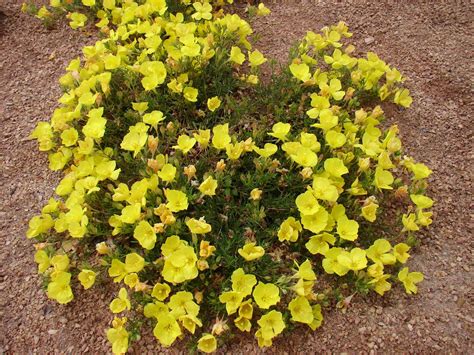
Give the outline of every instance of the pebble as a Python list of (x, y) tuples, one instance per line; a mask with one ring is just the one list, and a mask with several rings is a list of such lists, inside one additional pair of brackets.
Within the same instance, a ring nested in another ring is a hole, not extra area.
[(374, 37), (370, 36), (366, 38), (365, 37), (364, 41), (366, 44), (370, 44), (374, 42), (375, 41)]

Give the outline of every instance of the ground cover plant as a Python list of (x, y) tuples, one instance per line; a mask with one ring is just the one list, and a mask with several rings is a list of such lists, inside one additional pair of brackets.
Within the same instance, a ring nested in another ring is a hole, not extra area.
[[(67, 10), (72, 26), (79, 29), (88, 21), (96, 21), (103, 38), (83, 50), (83, 57), (72, 60), (60, 82), (64, 92), (50, 122), (41, 122), (31, 135), (49, 155), (50, 169), (64, 172), (55, 196), (30, 223), (27, 237), (37, 240), (35, 257), (49, 297), (64, 305), (83, 292), (100, 292), (104, 283), (117, 283), (117, 295), (109, 305), (115, 316), (106, 334), (115, 353), (125, 353), (131, 341), (138, 340), (141, 327), (151, 326), (160, 345), (171, 346), (179, 337), (188, 339), (191, 347), (210, 353), (237, 332), (252, 332), (261, 347), (271, 346), (273, 338), (300, 325), (315, 329), (322, 325), (324, 309), (342, 304), (343, 288), (360, 294), (388, 292), (396, 282), (413, 294), (424, 277), (404, 266), (416, 241), (415, 232), (431, 223), (432, 200), (425, 195), (430, 168), (404, 155), (396, 126), (383, 127), (382, 100), (408, 108), (412, 101), (401, 74), (372, 52), (361, 58), (352, 55), (355, 48), (347, 42), (351, 35), (344, 22), (324, 29), (319, 34), (310, 32), (291, 50), (289, 64), (263, 82), (259, 69), (268, 59), (250, 44), (251, 26), (239, 16), (225, 13), (221, 3), (148, 1), (87, 1), (69, 4), (52, 1), (53, 10), (40, 9), (36, 16), (46, 19)], [(261, 16), (269, 13), (263, 5), (252, 11)]]

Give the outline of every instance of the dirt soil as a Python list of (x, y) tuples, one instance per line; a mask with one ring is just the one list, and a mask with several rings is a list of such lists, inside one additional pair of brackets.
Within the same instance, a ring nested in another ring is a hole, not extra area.
[[(269, 57), (284, 61), (289, 47), (309, 30), (317, 31), (322, 27), (344, 19), (355, 34), (353, 40), (361, 51), (374, 51), (408, 77), (407, 85), (415, 98), (411, 109), (390, 109), (390, 121), (399, 125), (406, 152), (429, 166), (434, 172), (431, 179), (430, 195), (436, 200), (434, 222), (408, 266), (426, 274), (417, 296), (406, 296), (399, 286), (384, 297), (354, 298), (345, 314), (336, 310), (325, 314), (324, 326), (314, 332), (302, 330), (277, 341), (268, 353), (363, 352), (472, 353), (474, 338), (472, 204), (472, 99), (473, 7), (470, 1), (344, 1), (304, 1), (269, 4), (272, 15), (254, 20), (253, 26), (260, 39), (255, 45)], [(94, 39), (59, 23), (53, 30), (46, 30), (36, 18), (20, 13), (21, 0), (1, 0), (0, 5), (0, 33), (0, 208), (0, 353), (105, 353), (110, 351), (104, 331), (110, 320), (108, 305), (113, 296), (109, 293), (82, 292), (70, 305), (61, 306), (47, 299), (36, 272), (32, 243), (24, 237), (28, 220), (37, 213), (52, 193), (58, 177), (48, 171), (46, 155), (39, 152), (35, 143), (25, 139), (38, 121), (48, 120), (57, 103), (60, 92), (57, 82), (69, 60), (79, 55), (82, 45), (94, 43)], [(157, 353), (160, 349), (149, 333), (130, 350), (136, 353)], [(244, 353), (260, 352), (253, 340), (247, 339), (243, 344), (235, 342), (224, 348), (223, 352)]]

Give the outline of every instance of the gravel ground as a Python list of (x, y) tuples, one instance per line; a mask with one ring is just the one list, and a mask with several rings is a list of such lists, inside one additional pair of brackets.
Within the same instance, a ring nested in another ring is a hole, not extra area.
[[(314, 333), (301, 330), (277, 341), (268, 353), (365, 352), (469, 353), (474, 347), (473, 262), (471, 178), (472, 174), (472, 65), (469, 60), (473, 52), (472, 33), (473, 5), (468, 1), (449, 1), (439, 2), (417, 1), (404, 2), (384, 1), (373, 2), (355, 1), (340, 2), (306, 0), (293, 3), (268, 4), (273, 13), (252, 23), (260, 38), (256, 45), (269, 57), (284, 61), (289, 47), (308, 30), (318, 31), (321, 27), (344, 19), (355, 34), (353, 39), (361, 51), (373, 50), (408, 77), (407, 85), (415, 98), (411, 110), (390, 109), (390, 121), (398, 123), (407, 153), (428, 164), (433, 171), (430, 193), (437, 201), (432, 228), (426, 233), (410, 266), (426, 274), (418, 295), (409, 297), (398, 287), (383, 298), (354, 298), (345, 315), (338, 311), (326, 312), (324, 326)], [(46, 298), (36, 273), (32, 245), (24, 236), (28, 221), (48, 199), (57, 181), (57, 176), (48, 171), (46, 155), (38, 152), (35, 143), (25, 140), (37, 121), (49, 119), (60, 93), (57, 82), (69, 60), (80, 54), (80, 47), (94, 40), (61, 24), (52, 30), (46, 30), (35, 18), (19, 13), (20, 0), (1, 0), (0, 9), (6, 16), (0, 15), (0, 195), (2, 202), (0, 213), (0, 353), (105, 353), (110, 350), (103, 332), (110, 318), (106, 308), (112, 297), (110, 292), (95, 295), (84, 291), (71, 305), (59, 306)], [(141, 342), (130, 350), (136, 353), (156, 353), (158, 348), (151, 335), (146, 333)], [(237, 353), (259, 352), (253, 340), (246, 339), (243, 345), (234, 342), (222, 351)]]

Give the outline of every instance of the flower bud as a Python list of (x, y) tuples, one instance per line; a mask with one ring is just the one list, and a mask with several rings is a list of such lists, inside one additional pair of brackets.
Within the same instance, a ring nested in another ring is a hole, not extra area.
[(164, 223), (158, 223), (154, 224), (153, 228), (155, 233), (163, 233), (165, 229), (164, 228)]
[(184, 173), (187, 177), (189, 181), (190, 180), (194, 177), (195, 177), (196, 173), (196, 167), (194, 165), (190, 165), (185, 167), (184, 168)]
[(401, 186), (394, 192), (394, 193), (397, 198), (402, 199), (406, 198), (408, 195), (408, 187), (405, 185)]
[(370, 165), (370, 158), (359, 158), (358, 163), (360, 172), (361, 171), (367, 171), (369, 169)]
[(209, 266), (208, 262), (204, 259), (199, 259), (197, 262), (197, 266), (198, 270), (203, 271), (209, 268)]
[(96, 251), (101, 255), (109, 254), (111, 251), (109, 247), (105, 242), (101, 242), (101, 243), (96, 244)]
[(220, 172), (224, 171), (226, 167), (226, 165), (223, 159), (222, 159), (218, 162), (217, 162), (216, 166), (215, 171)]
[(302, 176), (304, 180), (309, 179), (312, 177), (313, 172), (312, 168), (308, 167), (306, 167), (301, 170), (300, 175)]
[(378, 104), (373, 110), (371, 114), (371, 115), (373, 118), (377, 118), (381, 116), (382, 114), (383, 116), (384, 111), (382, 109)]
[(153, 159), (148, 159), (147, 164), (148, 167), (153, 170), (153, 172), (157, 173), (159, 169), (159, 162), (157, 160)]
[(355, 112), (355, 119), (354, 123), (357, 124), (363, 124), (365, 121), (367, 117), (367, 113), (364, 109), (360, 109)]
[(159, 140), (158, 138), (151, 135), (149, 135), (148, 138), (148, 148), (151, 152), (153, 154), (155, 153), (158, 145)]

